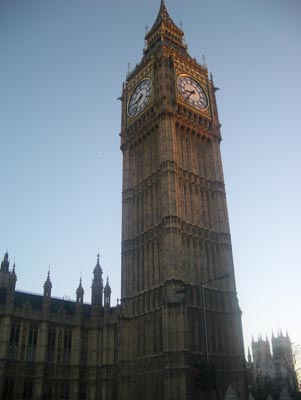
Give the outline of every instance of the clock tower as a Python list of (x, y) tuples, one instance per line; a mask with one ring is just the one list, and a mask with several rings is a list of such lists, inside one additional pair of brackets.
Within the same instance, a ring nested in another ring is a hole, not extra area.
[(157, 19), (145, 38), (146, 43), (142, 60), (128, 76), (123, 88), (122, 108), (121, 148), (123, 155), (122, 219), (122, 273), (119, 365), (118, 372), (118, 398), (144, 400), (222, 399), (228, 386), (232, 385), (239, 394), (244, 399), (244, 356), (240, 309), (237, 300), (224, 182), (220, 152), (221, 135), (215, 98), (215, 88), (206, 68), (189, 55), (182, 30), (172, 21), (162, 0)]

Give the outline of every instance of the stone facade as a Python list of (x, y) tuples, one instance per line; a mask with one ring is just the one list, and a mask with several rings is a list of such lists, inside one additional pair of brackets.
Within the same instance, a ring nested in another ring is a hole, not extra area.
[(2, 262), (0, 275), (0, 399), (75, 399), (81, 400), (94, 399), (115, 399), (116, 386), (112, 383), (116, 380), (117, 346), (118, 319), (120, 311), (119, 307), (110, 307), (110, 295), (111, 291), (108, 282), (103, 289), (102, 272), (98, 258), (94, 273), (91, 304), (83, 304), (84, 292), (80, 281), (76, 294), (76, 302), (51, 297), (52, 285), (49, 274), (44, 285), (44, 295), (39, 295), (16, 291), (15, 287), (16, 277), (14, 270), (9, 271), (8, 253)]
[(237, 299), (224, 183), (220, 150), (221, 137), (215, 95), (216, 88), (206, 68), (189, 55), (182, 30), (177, 27), (171, 19), (162, 0), (158, 16), (153, 26), (146, 36), (146, 44), (141, 62), (127, 77), (122, 94), (122, 115), (121, 148), (123, 155), (121, 304), (114, 308), (110, 307), (110, 287), (103, 288), (102, 273), (98, 260), (94, 272), (91, 306), (84, 304), (81, 283), (78, 288), (76, 302), (51, 298), (51, 277), (45, 281), (43, 297), (15, 291), (13, 272), (2, 270), (6, 277), (0, 291), (0, 391), (3, 399), (23, 398), (27, 399), (154, 400), (223, 399), (229, 384), (234, 388), (242, 400), (245, 398), (245, 363), (240, 310)]
[[(220, 147), (221, 136), (215, 97), (216, 88), (205, 66), (200, 64), (188, 54), (183, 32), (174, 24), (162, 2), (158, 16), (153, 26), (146, 36), (146, 44), (141, 62), (128, 76), (123, 88), (121, 146), (123, 157), (122, 281), (122, 308), (126, 322), (121, 330), (121, 399), (199, 399), (200, 392), (196, 387), (193, 372), (197, 365), (214, 364), (218, 388), (211, 395), (221, 399), (230, 383), (244, 397), (244, 355), (241, 325), (241, 313), (237, 300)], [(199, 282), (208, 282), (204, 287), (204, 300)], [(226, 274), (230, 277), (223, 280), (215, 279)], [(187, 290), (179, 293), (184, 286)]]

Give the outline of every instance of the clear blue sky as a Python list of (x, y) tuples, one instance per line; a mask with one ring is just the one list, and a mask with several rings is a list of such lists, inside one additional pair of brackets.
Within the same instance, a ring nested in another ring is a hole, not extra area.
[[(104, 275), (109, 274), (112, 290), (113, 305), (120, 294), (121, 173), (121, 153), (119, 149), (120, 105), (118, 99), (129, 62), (133, 66), (141, 59), (144, 42), (145, 25), (152, 26), (159, 8), (159, 0), (97, 0), (0, 0), (0, 186), (0, 256), (8, 249), (12, 262), (16, 257), (17, 289), (41, 293), (50, 263), (53, 295), (74, 297), (81, 273), (86, 299), (89, 303), (92, 274), (99, 248)], [(238, 295), (243, 313), (245, 344), (249, 344), (252, 335), (277, 333), (278, 328), (288, 329), (292, 341), (301, 343), (300, 305), (301, 229), (300, 149), (301, 37), (301, 4), (299, 0), (190, 0), (184, 1), (166, 0), (168, 10), (175, 22), (182, 21), (190, 54), (200, 61), (203, 53), (219, 90), (217, 97), (223, 137), (222, 150), (236, 273)]]

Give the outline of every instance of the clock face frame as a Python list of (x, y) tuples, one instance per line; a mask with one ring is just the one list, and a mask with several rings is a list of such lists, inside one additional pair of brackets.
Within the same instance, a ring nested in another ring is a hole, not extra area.
[(184, 100), (191, 106), (199, 110), (204, 110), (208, 108), (208, 98), (200, 83), (188, 75), (183, 74), (178, 76), (177, 83), (178, 89)]
[(128, 108), (127, 108), (129, 116), (134, 117), (140, 113), (145, 107), (149, 101), (151, 96), (152, 88), (152, 83), (150, 79), (149, 78), (145, 78), (137, 84), (131, 95), (130, 99), (128, 103)]

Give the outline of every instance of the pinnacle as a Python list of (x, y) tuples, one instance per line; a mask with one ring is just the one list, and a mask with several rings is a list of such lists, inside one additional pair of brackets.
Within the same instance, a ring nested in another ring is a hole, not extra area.
[(80, 278), (79, 286), (78, 287), (76, 292), (77, 294), (81, 293), (85, 293), (84, 292), (82, 285), (82, 278)]
[(157, 17), (152, 27), (146, 36), (146, 38), (153, 32), (155, 31), (164, 23), (168, 25), (172, 25), (175, 29), (181, 32), (182, 32), (176, 25), (171, 18), (167, 10), (164, 0), (161, 0), (160, 7)]
[(184, 34), (181, 28), (180, 28), (174, 23), (167, 10), (164, 0), (161, 0), (160, 4), (160, 8), (156, 19), (152, 27), (146, 34), (145, 38), (146, 42), (146, 46), (144, 50), (144, 54), (147, 54), (155, 48), (159, 43), (163, 43), (168, 46), (176, 47), (180, 52), (187, 52), (187, 47), (184, 43)]
[(162, 23), (163, 21), (174, 24), (175, 25), (172, 20), (168, 13), (164, 0), (161, 0), (160, 9), (156, 20), (154, 26), (156, 26)]
[(96, 265), (94, 269), (94, 277), (96, 280), (100, 279), (101, 281), (102, 277), (101, 279), (102, 273), (102, 269), (100, 265), (100, 256), (98, 252), (97, 257), (97, 261)]
[(111, 289), (109, 283), (109, 279), (107, 276), (107, 280), (106, 285), (104, 289), (105, 292), (107, 293), (111, 293)]
[(48, 271), (47, 278), (44, 284), (44, 288), (50, 288), (50, 289), (52, 288), (52, 284), (50, 278), (50, 271)]

